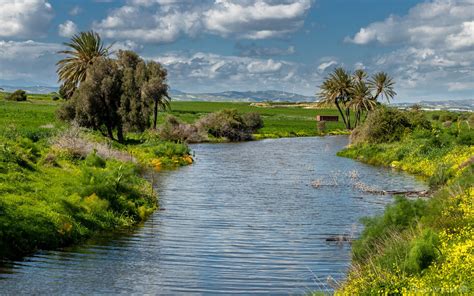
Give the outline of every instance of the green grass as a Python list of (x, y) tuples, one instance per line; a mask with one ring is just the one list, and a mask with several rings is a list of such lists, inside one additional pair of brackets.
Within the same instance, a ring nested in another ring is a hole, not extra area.
[[(293, 107), (280, 106), (282, 104), (277, 104), (270, 107), (261, 107), (251, 106), (251, 103), (225, 102), (193, 102), (175, 101), (171, 103), (171, 113), (185, 122), (191, 123), (206, 114), (219, 111), (225, 109), (235, 109), (240, 113), (257, 112), (263, 117), (264, 127), (256, 134), (257, 138), (274, 137), (309, 136), (314, 136), (319, 135), (316, 126), (316, 115), (338, 115), (337, 109), (305, 109), (294, 104), (288, 104)], [(338, 122), (328, 122), (326, 126), (327, 133), (343, 133), (344, 127), (342, 120)], [(162, 123), (166, 114), (161, 114), (160, 119)]]
[[(15, 258), (33, 252), (38, 249), (50, 249), (77, 243), (100, 232), (110, 232), (122, 227), (129, 227), (145, 219), (157, 207), (156, 198), (149, 183), (141, 177), (141, 170), (143, 166), (159, 168), (175, 167), (192, 163), (187, 145), (163, 142), (146, 135), (130, 134), (128, 143), (122, 144), (112, 142), (95, 132), (81, 131), (79, 136), (89, 143), (102, 143), (102, 147), (108, 147), (123, 157), (100, 158), (93, 150), (87, 155), (74, 153), (70, 150), (51, 145), (70, 127), (66, 124), (56, 120), (55, 111), (61, 103), (45, 100), (29, 100), (25, 102), (0, 101), (0, 258)], [(131, 151), (140, 164), (130, 162), (123, 155), (127, 156)]]

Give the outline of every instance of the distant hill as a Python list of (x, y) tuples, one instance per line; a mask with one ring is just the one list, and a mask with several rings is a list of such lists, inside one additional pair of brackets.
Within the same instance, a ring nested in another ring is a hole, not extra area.
[(7, 92), (12, 92), (18, 89), (20, 89), (24, 90), (28, 93), (35, 94), (47, 94), (52, 92), (56, 92), (58, 91), (58, 87), (43, 86), (18, 86), (4, 85), (0, 85), (0, 88), (4, 88), (2, 89)]
[(303, 102), (314, 101), (317, 99), (312, 96), (308, 96), (287, 92), (274, 90), (258, 91), (229, 91), (214, 93), (187, 93), (176, 90), (171, 90), (170, 94), (173, 100), (192, 101), (223, 101), (246, 102), (261, 102), (265, 101), (282, 102)]
[[(315, 101), (315, 97), (275, 90), (257, 91), (229, 91), (214, 93), (188, 93), (173, 89), (170, 91), (171, 99), (185, 101), (220, 101), (261, 102), (265, 101), (284, 102), (302, 102)], [(43, 86), (22, 86), (0, 85), (6, 92), (12, 92), (18, 89), (24, 89), (27, 93), (46, 94), (59, 91), (57, 87)]]
[(417, 103), (398, 103), (393, 105), (400, 108), (409, 108), (416, 104), (421, 105), (422, 109), (429, 110), (440, 110), (463, 111), (467, 111), (474, 112), (474, 99), (467, 99), (463, 100), (451, 100), (429, 101), (421, 101)]

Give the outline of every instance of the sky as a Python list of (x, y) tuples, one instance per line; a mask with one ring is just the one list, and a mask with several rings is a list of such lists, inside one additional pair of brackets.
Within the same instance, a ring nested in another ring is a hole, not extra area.
[(168, 69), (170, 88), (188, 92), (216, 92), (230, 90), (280, 90), (309, 95), (317, 93), (320, 84), (333, 69), (341, 66), (349, 70), (364, 69), (370, 73), (385, 71), (395, 79), (397, 95), (396, 100), (400, 102), (414, 102), (422, 100), (474, 99), (474, 0), (207, 0), (0, 0), (0, 85), (32, 86), (36, 85), (57, 86), (56, 61), (63, 57), (56, 52), (65, 48), (62, 43), (78, 32), (92, 30), (98, 32), (113, 50), (128, 49), (138, 52), (143, 58), (160, 62)]

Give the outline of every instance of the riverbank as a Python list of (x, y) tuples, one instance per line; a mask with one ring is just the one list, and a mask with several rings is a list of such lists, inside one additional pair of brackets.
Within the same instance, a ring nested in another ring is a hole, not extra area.
[(428, 200), (409, 200), (402, 198), (397, 198), (395, 203), (387, 208), (382, 216), (364, 219), (365, 229), (361, 236), (353, 245), (353, 263), (346, 281), (337, 293), (343, 295), (400, 294), (441, 293), (468, 294), (474, 292), (474, 282), (472, 278), (474, 271), (474, 208), (473, 204), (474, 192), (474, 148), (472, 144), (473, 134), (468, 122), (460, 121), (456, 123), (443, 125), (433, 122), (433, 127), (424, 129), (418, 128), (413, 131), (405, 133), (402, 138), (396, 141), (377, 143), (359, 143), (343, 150), (337, 155), (355, 159), (372, 164), (392, 167), (425, 177), (428, 181), (433, 193)]
[(160, 141), (151, 135), (130, 135), (126, 144), (120, 144), (109, 140), (95, 133), (67, 125), (56, 120), (55, 111), (58, 105), (53, 102), (0, 102), (0, 182), (0, 258), (17, 258), (40, 249), (52, 249), (78, 243), (100, 232), (109, 232), (117, 229), (134, 225), (146, 219), (157, 207), (157, 198), (150, 183), (141, 177), (142, 171), (151, 168), (158, 170), (172, 168), (193, 163), (187, 145)]

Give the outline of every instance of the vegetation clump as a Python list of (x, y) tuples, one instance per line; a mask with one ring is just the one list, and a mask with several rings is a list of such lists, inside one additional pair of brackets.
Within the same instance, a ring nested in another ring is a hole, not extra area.
[(27, 96), (25, 91), (23, 90), (17, 90), (12, 93), (6, 96), (5, 99), (11, 101), (25, 101), (27, 100)]
[(405, 111), (394, 108), (384, 107), (380, 107), (369, 114), (365, 123), (354, 129), (351, 135), (351, 144), (366, 143), (388, 143), (401, 140), (405, 134), (411, 132), (416, 129), (431, 130), (431, 123), (425, 116), (423, 112), (415, 110), (409, 111)]
[(258, 113), (249, 113), (241, 115), (235, 110), (226, 109), (215, 113), (212, 113), (201, 119), (196, 124), (199, 129), (204, 129), (211, 135), (218, 138), (226, 138), (230, 141), (242, 141), (251, 140), (254, 132), (263, 127), (263, 121)]
[(253, 140), (253, 133), (263, 127), (263, 121), (261, 117), (258, 113), (250, 113), (240, 114), (235, 110), (228, 109), (205, 115), (193, 124), (184, 123), (173, 116), (168, 116), (163, 124), (158, 130), (158, 134), (161, 139), (178, 142), (194, 143), (210, 141), (210, 137), (220, 139), (224, 138), (229, 141), (242, 141)]

